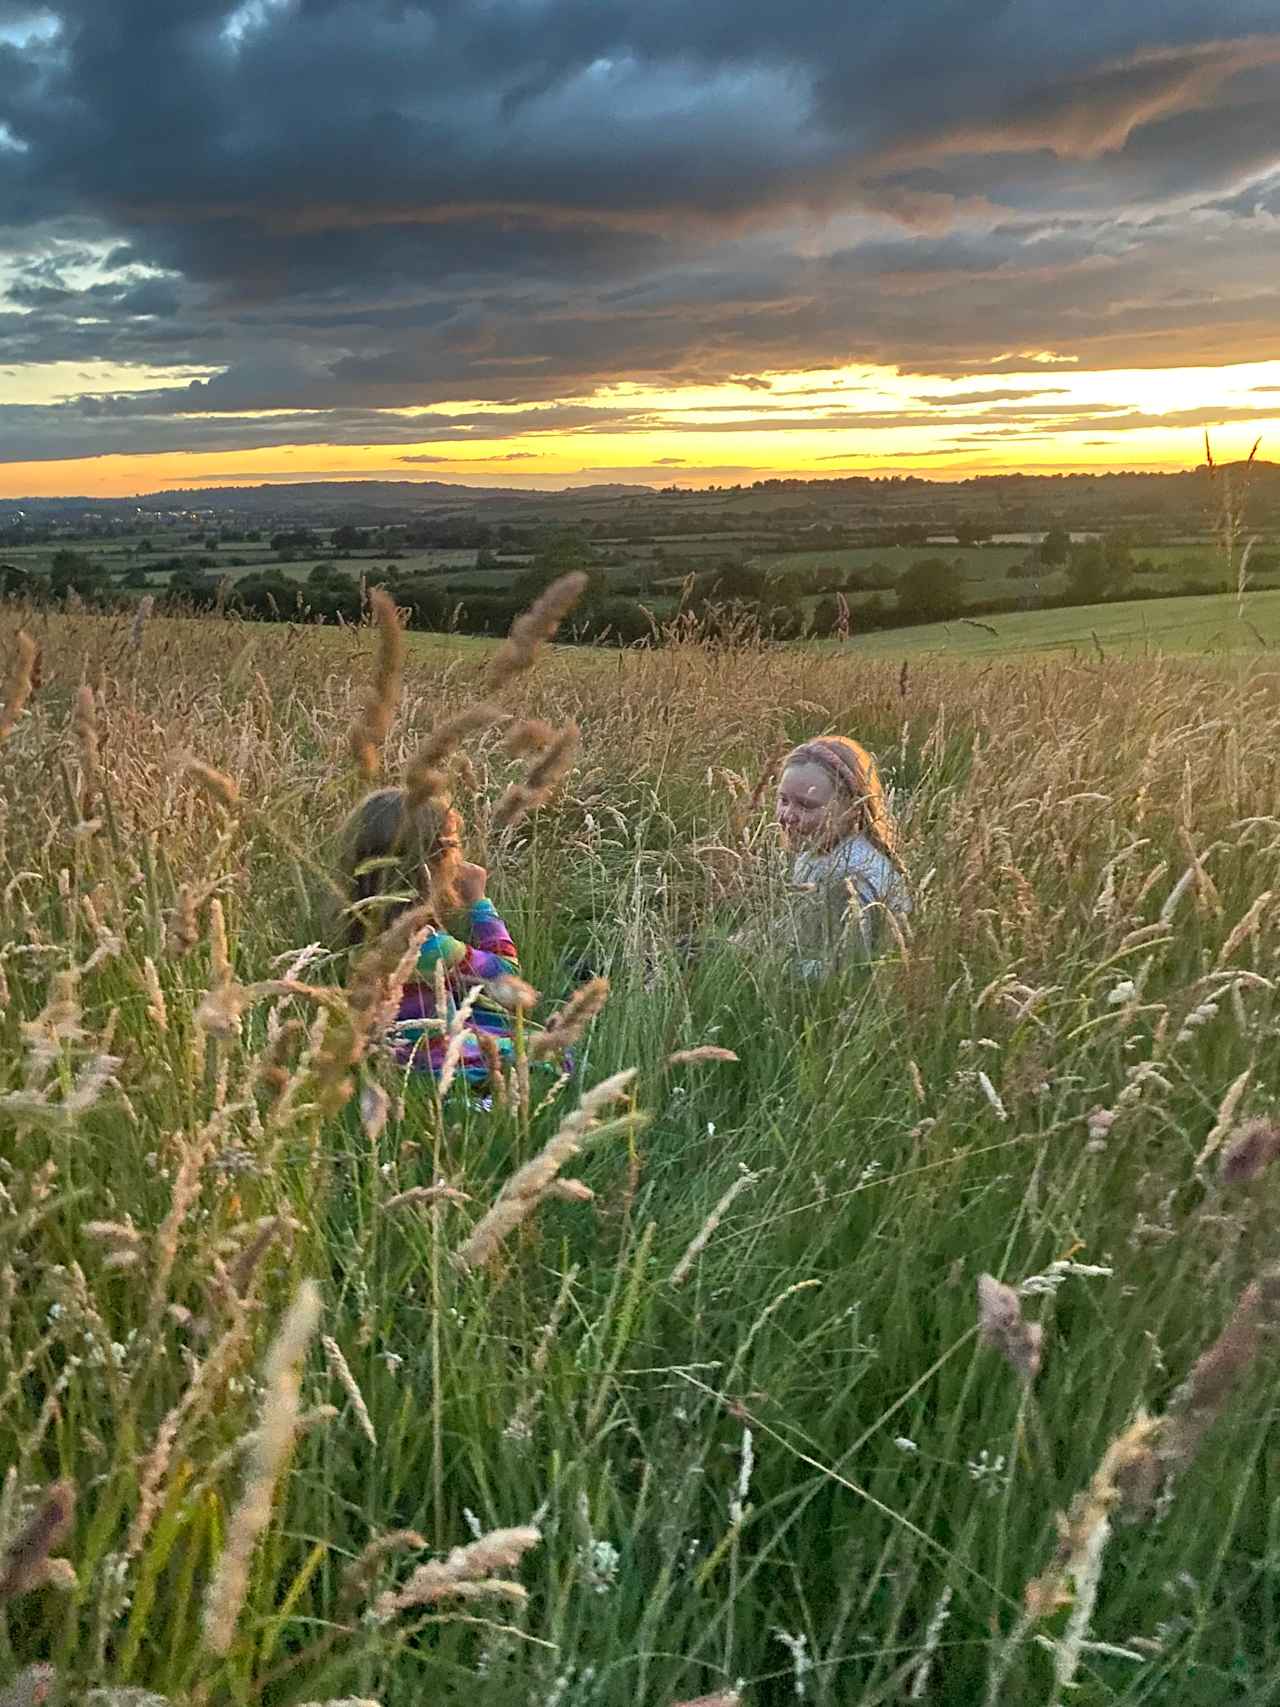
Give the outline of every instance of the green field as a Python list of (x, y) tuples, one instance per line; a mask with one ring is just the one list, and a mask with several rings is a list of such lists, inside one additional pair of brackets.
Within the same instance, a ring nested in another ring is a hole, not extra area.
[(1243, 622), (1235, 594), (1218, 594), (1011, 613), (853, 635), (840, 649), (877, 657), (936, 655), (959, 659), (1013, 658), (1055, 653), (1082, 656), (1155, 656), (1167, 653), (1187, 654), (1258, 653), (1280, 644), (1280, 590), (1248, 593), (1243, 605)]

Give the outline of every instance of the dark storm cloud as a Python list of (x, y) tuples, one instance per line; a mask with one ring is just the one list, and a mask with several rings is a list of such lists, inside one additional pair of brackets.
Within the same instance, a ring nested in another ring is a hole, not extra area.
[[(905, 0), (899, 7), (832, 7), (828, 0), (487, 0), (49, 0), (0, 0), (0, 365), (88, 361), (209, 370), (211, 378), (96, 410), (72, 403), (22, 417), (0, 402), (2, 453), (29, 433), (29, 456), (80, 455), (89, 436), (132, 449), (405, 441), (406, 423), (376, 410), (459, 400), (554, 401), (609, 381), (702, 382), (867, 360), (934, 374), (972, 373), (1023, 350), (1065, 350), (1087, 367), (1280, 357), (1280, 287), (1261, 235), (1280, 210), (1280, 35), (1273, 0), (1231, 0), (1212, 15), (1183, 0), (1062, 8), (1049, 0)], [(253, 413), (288, 410), (297, 438)]]

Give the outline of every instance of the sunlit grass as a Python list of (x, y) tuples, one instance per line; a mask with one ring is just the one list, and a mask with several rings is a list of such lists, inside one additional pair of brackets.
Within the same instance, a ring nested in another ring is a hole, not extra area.
[[(49, 1660), (78, 1701), (86, 1685), (135, 1685), (205, 1706), (321, 1701), (663, 1704), (740, 1686), (747, 1703), (979, 1702), (1006, 1665), (1003, 1701), (1049, 1702), (1065, 1607), (1007, 1646), (1066, 1507), (1141, 1407), (1160, 1413), (1275, 1248), (1273, 1183), (1220, 1185), (1205, 1141), (1271, 1106), (1279, 935), (1267, 892), (1280, 889), (1280, 704), (1265, 659), (1215, 670), (1096, 657), (986, 670), (897, 654), (682, 647), (636, 656), (556, 650), (508, 704), (583, 726), (583, 758), (563, 793), (506, 848), (488, 830), (488, 809), (515, 769), (486, 735), (456, 775), (457, 797), (547, 1012), (584, 957), (613, 980), (610, 1000), (579, 1048), (576, 1078), (545, 1107), (487, 1108), (401, 1081), (372, 1050), (350, 1101), (334, 1096), (313, 998), (276, 991), (246, 1004), (239, 1033), (202, 1032), (195, 1016), (209, 989), (279, 978), (291, 953), (320, 944), (298, 980), (338, 991), (346, 969), (328, 956), (332, 833), (361, 785), (347, 759), (347, 733), (368, 692), (370, 633), (254, 625), (40, 618), (41, 682), (0, 756), (4, 806), (0, 964), (5, 976), (0, 1342), (8, 1540), (55, 1480), (75, 1485), (76, 1519), (52, 1547), (76, 1574), (9, 1600), (0, 1678)], [(1158, 1517), (1115, 1529), (1072, 1701), (1261, 1701), (1277, 1683), (1275, 1439), (1267, 1378), (1246, 1373)], [(752, 784), (781, 744), (822, 727), (855, 732), (877, 751), (896, 795), (917, 903), (909, 951), (819, 990), (794, 986), (774, 958), (729, 947), (732, 926), (766, 914), (778, 871), (767, 827), (744, 810)], [(287, 1368), (267, 1350), (306, 1280), (321, 1296), (296, 1403), (306, 1424), (278, 1481), (225, 1649), (209, 1642), (204, 1603), (262, 1455), (243, 1438), (288, 1403)], [(487, 1265), (462, 1272), (452, 1260), (501, 1187), (601, 1079), (629, 1067), (635, 1084), (572, 1164), (595, 1202), (542, 1201)], [(396, 777), (432, 722), (477, 694), (489, 647), (413, 635), (384, 771)], [(475, 1533), (533, 1525), (542, 1538), (495, 1576), (524, 1590), (369, 1610)], [(1012, 1284), (1048, 1274), (1022, 1306), (1044, 1329), (1044, 1365), (1032, 1391), (977, 1334), (976, 1278), (986, 1270)], [(71, 715), (80, 682), (93, 687), (100, 780), (93, 786)], [(222, 806), (183, 767), (189, 753), (235, 780), (239, 802)], [(372, 1541), (412, 1531), (355, 1586), (343, 1574)], [(669, 1054), (704, 1043), (739, 1061), (669, 1068)], [(691, 1244), (744, 1168), (750, 1177), (682, 1272)], [(227, 921), (227, 974), (211, 940), (211, 899)], [(180, 952), (183, 886), (200, 940)], [(393, 1200), (443, 1181), (457, 1196)]]

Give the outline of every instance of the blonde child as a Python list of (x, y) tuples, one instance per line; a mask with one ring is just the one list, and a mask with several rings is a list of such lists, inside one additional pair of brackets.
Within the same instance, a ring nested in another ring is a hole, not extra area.
[(824, 736), (800, 744), (784, 760), (778, 788), (775, 816), (795, 856), (792, 874), (796, 894), (789, 922), (800, 969), (805, 977), (818, 977), (850, 958), (867, 958), (875, 951), (886, 911), (900, 917), (911, 909), (904, 872), (896, 851), (896, 831), (873, 756), (855, 740), (840, 736)]
[[(519, 974), (518, 954), (509, 932), (486, 893), (487, 873), (482, 867), (463, 861), (460, 852), (461, 819), (455, 809), (436, 799), (412, 804), (405, 789), (385, 788), (370, 794), (353, 809), (345, 827), (342, 866), (350, 898), (351, 941), (358, 942), (384, 929), (399, 913), (432, 900), (434, 891), (449, 890), (460, 906), (462, 936), (451, 935), (440, 922), (422, 943), (413, 976), (404, 989), (394, 1030), (395, 1053), (407, 1065), (439, 1073), (448, 1041), (426, 1022), (438, 1019), (448, 1021), (470, 992), (479, 986), (467, 1027), (491, 1040), (488, 1052), (472, 1035), (465, 1036), (459, 1071), (471, 1085), (483, 1085), (489, 1080), (491, 1060), (508, 1061), (513, 1057), (513, 1015), (490, 994), (490, 986)], [(439, 968), (444, 972), (447, 1012), (436, 1014), (436, 983)]]

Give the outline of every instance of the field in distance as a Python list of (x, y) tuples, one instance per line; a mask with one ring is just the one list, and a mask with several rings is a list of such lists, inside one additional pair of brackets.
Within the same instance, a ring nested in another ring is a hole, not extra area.
[(1008, 613), (853, 635), (846, 642), (818, 643), (877, 657), (944, 654), (955, 659), (1096, 653), (1100, 646), (1107, 655), (1150, 656), (1169, 653), (1186, 654), (1256, 653), (1280, 642), (1280, 591), (1266, 591), (1247, 595), (1242, 610), (1236, 595), (1227, 593)]

